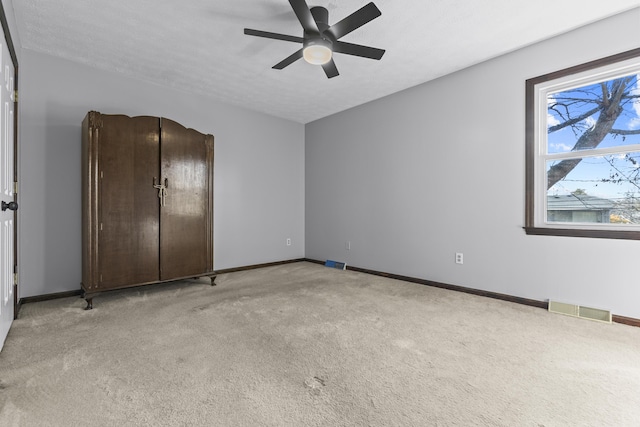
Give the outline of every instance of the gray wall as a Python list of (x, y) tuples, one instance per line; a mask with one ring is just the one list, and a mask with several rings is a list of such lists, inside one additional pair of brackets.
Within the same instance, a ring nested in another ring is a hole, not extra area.
[[(166, 117), (215, 137), (214, 240), (214, 268), (221, 269), (304, 257), (304, 125), (229, 106), (204, 97), (131, 79), (119, 74), (104, 72), (24, 49), (20, 61), (19, 244), (20, 297), (25, 297), (79, 289), (81, 278), (81, 187), (80, 124), (89, 109), (108, 114), (147, 115)], [(291, 238), (293, 245), (286, 246), (286, 238)]]
[[(635, 270), (640, 258), (640, 242), (524, 235), (524, 221), (525, 109), (524, 87), (525, 79), (640, 46), (640, 8), (591, 25), (368, 104), (307, 124), (306, 131), (306, 257), (319, 260), (336, 259), (360, 267), (540, 300), (553, 299), (613, 310), (614, 314), (640, 318), (640, 284)], [(464, 252), (464, 265), (454, 264), (454, 252)], [(346, 249), (346, 241), (351, 241), (351, 250)]]

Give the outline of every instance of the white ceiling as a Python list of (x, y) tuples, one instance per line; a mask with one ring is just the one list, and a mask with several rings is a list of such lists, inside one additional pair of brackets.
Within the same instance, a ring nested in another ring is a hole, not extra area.
[[(340, 40), (387, 49), (381, 61), (336, 54), (334, 59), (341, 76), (328, 80), (321, 67), (308, 64), (300, 60), (281, 71), (270, 68), (301, 47), (294, 43), (248, 36), (243, 34), (244, 27), (302, 37), (302, 30), (287, 0), (13, 0), (20, 42), (23, 48), (45, 53), (98, 68), (122, 73), (140, 79), (212, 97), (220, 101), (302, 123), (309, 122), (396, 92), (640, 5), (638, 0), (373, 0), (383, 15)], [(307, 0), (310, 6), (325, 6), (329, 11), (329, 23), (333, 24), (365, 5), (370, 0)]]

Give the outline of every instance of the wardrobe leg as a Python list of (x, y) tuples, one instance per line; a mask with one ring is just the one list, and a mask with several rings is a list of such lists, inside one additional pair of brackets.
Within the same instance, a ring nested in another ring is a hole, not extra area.
[(85, 310), (89, 310), (93, 309), (93, 297), (88, 297), (90, 298), (86, 298), (87, 306), (86, 305)]
[(217, 276), (210, 276), (211, 284), (211, 286), (216, 286), (215, 280)]

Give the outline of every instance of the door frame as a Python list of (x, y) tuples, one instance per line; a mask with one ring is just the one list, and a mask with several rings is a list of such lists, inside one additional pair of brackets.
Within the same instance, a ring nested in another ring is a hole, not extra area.
[[(18, 158), (19, 154), (18, 149), (18, 118), (19, 114), (18, 103), (18, 61), (5, 12), (3, 3), (0, 0), (0, 21), (4, 35), (14, 68), (14, 130), (13, 134), (14, 152), (14, 201), (17, 201), (18, 195)], [(20, 307), (18, 295), (18, 280), (17, 276), (18, 270), (18, 213), (16, 209), (14, 212), (14, 240), (13, 245), (14, 259), (14, 321), (18, 316), (18, 312)]]

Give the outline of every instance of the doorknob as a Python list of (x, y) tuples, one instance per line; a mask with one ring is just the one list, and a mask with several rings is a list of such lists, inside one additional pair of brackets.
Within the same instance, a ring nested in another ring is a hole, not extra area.
[(2, 201), (1, 205), (1, 209), (2, 211), (6, 211), (8, 209), (14, 211), (16, 211), (18, 208), (18, 204), (15, 202), (14, 201), (7, 203), (4, 201)]

